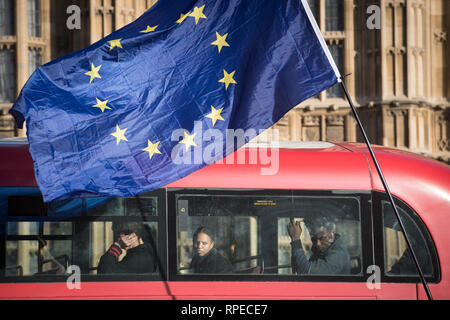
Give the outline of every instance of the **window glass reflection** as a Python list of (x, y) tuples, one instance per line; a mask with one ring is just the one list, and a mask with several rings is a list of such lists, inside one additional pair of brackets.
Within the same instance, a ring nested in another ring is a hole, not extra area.
[[(359, 197), (287, 196), (221, 195), (179, 195), (177, 199), (177, 226), (178, 274), (192, 274), (199, 273), (222, 274), (250, 273), (254, 274), (307, 275), (319, 274), (324, 275), (350, 275), (361, 274), (362, 242)], [(293, 235), (289, 228), (291, 222), (298, 223), (298, 237)], [(233, 268), (228, 268), (229, 262)]]
[[(390, 202), (383, 201), (384, 244), (385, 262), (385, 268), (388, 276), (417, 276), (419, 275), (411, 254), (408, 249), (406, 241)], [(424, 236), (415, 222), (403, 209), (397, 206), (397, 209), (413, 249), (422, 271), (425, 276), (431, 276), (433, 272), (433, 264), (431, 258), (430, 249)]]

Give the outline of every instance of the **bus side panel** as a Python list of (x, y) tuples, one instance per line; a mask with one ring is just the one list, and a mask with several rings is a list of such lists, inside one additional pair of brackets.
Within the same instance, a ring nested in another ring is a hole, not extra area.
[(162, 282), (138, 282), (94, 283), (81, 283), (81, 289), (68, 289), (66, 283), (53, 283), (25, 284), (17, 283), (0, 285), (0, 299), (110, 299), (147, 299), (154, 300), (175, 298), (179, 300), (190, 299), (194, 300), (221, 299), (229, 300), (236, 299), (260, 299), (265, 300), (281, 299), (285, 300), (292, 299), (340, 299), (344, 300), (351, 299), (404, 299), (413, 300), (417, 299), (416, 284), (390, 284), (382, 283), (380, 289), (369, 289), (365, 283), (323, 283), (287, 282), (283, 283), (267, 282), (171, 282), (167, 283), (170, 293), (166, 290), (166, 285)]

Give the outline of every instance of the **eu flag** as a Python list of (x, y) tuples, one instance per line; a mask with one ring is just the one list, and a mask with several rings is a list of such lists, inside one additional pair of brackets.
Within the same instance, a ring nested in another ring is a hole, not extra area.
[[(159, 0), (154, 6), (135, 21), (86, 48), (39, 67), (27, 82), (10, 112), (15, 118), (20, 129), (26, 120), (29, 143), (37, 180), (45, 201), (99, 195), (130, 196), (162, 187), (230, 154), (243, 144), (238, 142), (231, 147), (223, 138), (232, 130), (259, 132), (270, 127), (292, 108), (302, 101), (313, 96), (340, 81), (340, 77), (305, 0)], [(196, 157), (196, 150), (208, 150)], [(245, 142), (253, 138), (254, 134), (246, 136)]]

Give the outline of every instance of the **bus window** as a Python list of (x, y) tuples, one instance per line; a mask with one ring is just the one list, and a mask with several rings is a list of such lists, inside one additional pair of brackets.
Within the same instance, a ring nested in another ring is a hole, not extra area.
[(161, 265), (165, 269), (165, 208), (158, 203), (164, 203), (165, 190), (158, 190), (132, 198), (110, 198), (106, 197), (62, 200), (44, 204), (37, 188), (27, 188), (35, 190), (18, 190), (21, 188), (0, 188), (0, 201), (2, 234), (0, 244), (4, 256), (0, 259), (0, 274), (5, 281), (17, 280), (32, 281), (32, 277), (53, 276), (50, 280), (63, 281), (68, 266), (78, 266), (82, 274), (91, 277), (96, 281), (106, 274), (110, 280), (112, 276), (130, 276), (138, 274), (154, 274), (153, 278), (144, 278), (148, 280), (160, 280), (158, 269)]
[[(177, 201), (178, 223), (178, 274), (201, 273), (233, 273), (252, 272), (258, 265), (258, 219), (249, 212), (245, 199), (227, 196), (215, 196), (202, 195), (198, 196), (180, 196)], [(202, 240), (208, 248), (202, 251)]]
[[(392, 277), (400, 276), (401, 277), (418, 277), (418, 271), (407, 247), (406, 241), (390, 202), (383, 200), (382, 206), (384, 250), (385, 272), (387, 276)], [(433, 252), (431, 243), (431, 239), (422, 223), (415, 213), (405, 204), (396, 201), (397, 209), (419, 264), (424, 275), (428, 277), (435, 277), (437, 273), (436, 260), (436, 256)]]
[[(184, 275), (202, 273), (233, 275), (245, 274), (260, 275), (362, 275), (362, 250), (360, 197), (356, 196), (344, 196), (340, 195), (320, 196), (316, 195), (304, 196), (282, 191), (268, 194), (262, 194), (255, 191), (227, 192), (213, 191), (190, 193), (186, 190), (182, 193), (175, 193), (177, 237), (176, 275)], [(299, 242), (308, 265), (315, 265), (319, 259), (323, 266), (339, 251), (339, 270), (333, 270), (334, 266), (318, 269), (313, 266), (308, 272), (300, 272), (293, 257), (294, 250), (287, 228), (291, 219), (298, 220), (303, 231)], [(212, 243), (213, 253), (223, 265), (232, 264), (232, 269), (198, 268), (199, 261), (208, 261), (208, 256), (202, 258), (200, 245), (203, 238), (205, 247)], [(317, 229), (321, 227), (318, 221), (328, 220), (330, 251), (318, 252)], [(201, 238), (197, 236), (203, 226), (206, 230)]]
[(72, 233), (72, 223), (70, 222), (65, 221), (61, 222), (56, 221), (53, 221), (49, 222), (44, 222), (43, 227), (43, 234), (46, 235), (71, 235)]
[[(6, 240), (6, 276), (13, 276), (17, 275), (24, 276), (28, 276), (36, 274), (63, 274), (68, 266), (72, 248), (71, 247), (72, 241), (63, 239), (69, 239), (64, 235), (70, 235), (72, 228), (71, 222), (42, 222), (44, 223), (19, 221), (20, 222), (8, 222), (7, 230), (10, 239), (17, 239), (15, 240)], [(35, 241), (21, 239), (33, 238), (38, 239)], [(56, 240), (57, 236), (60, 239)]]
[(6, 257), (5, 276), (26, 276), (34, 274), (38, 272), (38, 258), (37, 254), (39, 245), (37, 241), (23, 240), (21, 241), (6, 241)]
[[(361, 265), (362, 254), (361, 245), (361, 228), (359, 199), (350, 197), (295, 197), (292, 201), (293, 208), (286, 217), (286, 213), (279, 214), (285, 217), (278, 217), (278, 266), (277, 270), (279, 274), (320, 275), (350, 275), (361, 274), (362, 270)], [(292, 241), (288, 231), (288, 226), (291, 221), (300, 224), (301, 233), (299, 242)]]
[[(121, 221), (104, 221), (90, 222), (88, 228), (91, 235), (90, 241), (86, 243), (86, 248), (82, 251), (89, 252), (89, 274), (139, 273), (156, 273), (157, 263), (155, 253), (152, 244), (157, 237), (157, 222), (125, 221)], [(117, 231), (117, 226), (125, 225), (124, 233), (132, 232), (136, 233), (137, 237), (140, 242), (139, 246), (144, 248), (134, 248), (126, 250), (123, 248), (116, 248), (121, 251), (116, 259), (109, 259), (103, 270), (99, 270), (101, 259), (105, 259), (108, 254), (113, 243), (121, 241), (119, 240), (121, 231)], [(143, 263), (146, 263), (146, 267), (142, 266)]]

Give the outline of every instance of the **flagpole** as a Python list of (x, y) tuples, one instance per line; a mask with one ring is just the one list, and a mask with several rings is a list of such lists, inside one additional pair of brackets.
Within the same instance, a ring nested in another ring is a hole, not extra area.
[(385, 190), (388, 195), (391, 204), (393, 208), (405, 239), (410, 252), (423, 285), (426, 293), (429, 300), (433, 300), (432, 296), (420, 266), (417, 258), (414, 252), (410, 241), (407, 235), (406, 230), (402, 222), (396, 206), (390, 191), (380, 167), (374, 153), (370, 143), (356, 110), (349, 93), (347, 89), (343, 80), (344, 77), (341, 77), (340, 82), (341, 86), (350, 105), (353, 113), (360, 129), (362, 133), (372, 159), (374, 163)]
[[(159, 254), (158, 253), (157, 243), (150, 232), (148, 234), (150, 242), (150, 246), (152, 247), (155, 259), (156, 259), (158, 267), (158, 270), (163, 281), (166, 292), (171, 298), (172, 300), (176, 300), (175, 296), (171, 291), (168, 283), (168, 279), (166, 274), (164, 270), (164, 267)], [(139, 209), (141, 216), (143, 218), (143, 222), (144, 220), (145, 215), (144, 214), (144, 210), (141, 198), (139, 195), (136, 195), (135, 198), (137, 200)]]

